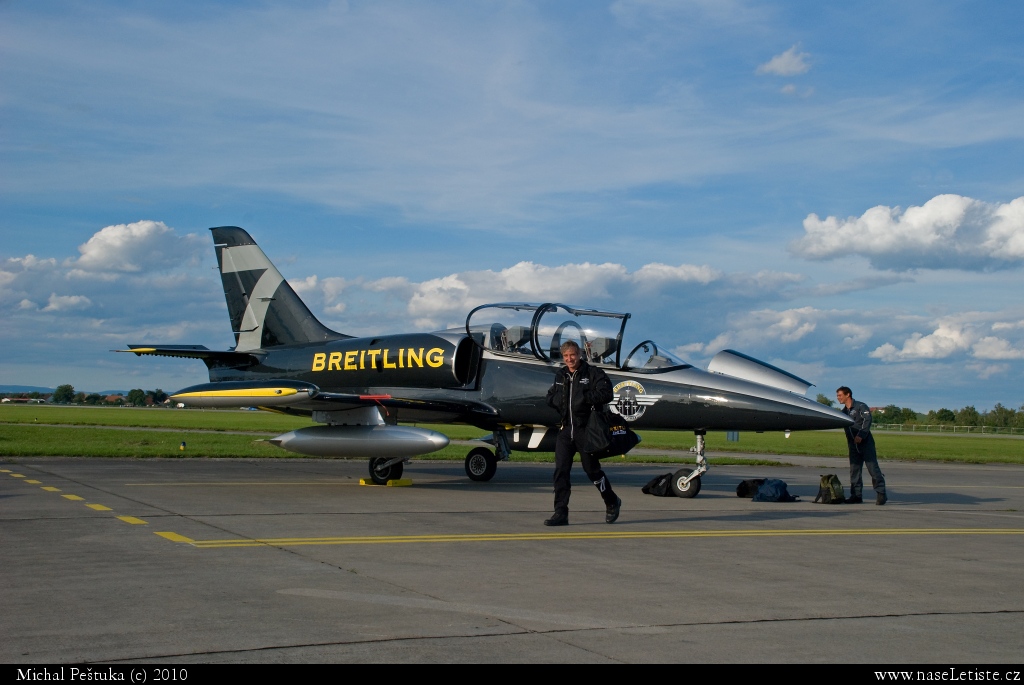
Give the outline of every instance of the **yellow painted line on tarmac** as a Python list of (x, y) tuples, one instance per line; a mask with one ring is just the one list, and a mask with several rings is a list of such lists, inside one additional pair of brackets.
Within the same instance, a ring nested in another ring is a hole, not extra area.
[(52, 492), (60, 492), (60, 489), (52, 486), (45, 486), (41, 488), (45, 491)]
[(23, 474), (15, 473), (9, 473), (10, 476), (16, 478), (25, 478), (27, 477)]
[(103, 505), (99, 504), (86, 504), (87, 507), (97, 511), (112, 511), (112, 509)]
[(345, 481), (338, 481), (266, 482), (183, 482), (153, 483), (126, 483), (125, 486), (148, 487), (162, 487), (166, 486), (170, 487), (185, 486), (297, 486), (320, 485), (335, 485), (354, 486), (358, 484), (350, 479)]
[(35, 485), (41, 484), (41, 481), (37, 480), (27, 479), (29, 480), (24, 481), (29, 484), (37, 484)]
[(74, 501), (83, 501), (84, 499), (85, 498), (75, 495), (66, 494), (61, 496), (65, 498)]
[(7, 469), (0, 469), (0, 473), (11, 473), (11, 471)]
[(141, 519), (135, 517), (129, 516), (117, 516), (116, 518), (127, 523), (136, 525), (143, 524), (147, 524), (147, 522)]
[(338, 537), (194, 540), (172, 533), (156, 533), (172, 541), (189, 543), (196, 547), (207, 548), (274, 546), (281, 547), (323, 545), (489, 542), (549, 541), (555, 540), (709, 538), (754, 537), (849, 536), (921, 535), (1024, 535), (1024, 529), (990, 528), (926, 528), (922, 529), (858, 529), (838, 530), (834, 529), (750, 530), (660, 531), (589, 531), (554, 533), (464, 534), (434, 535)]

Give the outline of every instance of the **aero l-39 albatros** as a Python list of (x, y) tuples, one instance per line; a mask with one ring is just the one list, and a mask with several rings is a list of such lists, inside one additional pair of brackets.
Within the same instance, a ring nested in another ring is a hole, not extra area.
[(553, 451), (559, 417), (544, 400), (560, 359), (560, 344), (576, 340), (588, 362), (604, 368), (613, 384), (614, 398), (608, 407), (638, 430), (693, 430), (696, 436), (696, 468), (677, 471), (671, 485), (678, 496), (695, 497), (705, 470), (704, 437), (707, 431), (780, 431), (840, 428), (852, 423), (846, 415), (803, 396), (811, 384), (778, 368), (728, 349), (716, 354), (705, 372), (679, 359), (649, 339), (622, 353), (623, 334), (630, 315), (558, 304), (502, 303), (478, 307), (469, 313), (465, 327), (434, 332), (355, 337), (336, 332), (321, 325), (246, 231), (236, 227), (211, 228), (236, 346), (221, 352), (198, 345), (129, 345), (128, 353), (203, 359), (211, 382), (179, 390), (171, 399), (195, 407), (257, 406), (264, 409), (310, 416), (316, 424), (281, 435), (269, 442), (295, 453), (328, 457), (370, 457), (370, 477), (379, 484), (399, 478), (409, 458), (442, 449), (450, 442), (442, 433), (401, 423), (457, 423), (473, 425), (492, 434), (483, 440), (494, 448), (476, 447), (466, 456), (466, 474), (475, 481), (491, 480), (498, 462), (509, 458), (512, 451)]

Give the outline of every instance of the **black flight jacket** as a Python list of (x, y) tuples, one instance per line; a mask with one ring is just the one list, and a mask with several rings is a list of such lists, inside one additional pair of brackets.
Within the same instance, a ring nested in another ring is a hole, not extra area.
[(556, 373), (554, 382), (547, 394), (547, 404), (559, 412), (561, 419), (561, 428), (570, 428), (570, 437), (575, 439), (577, 434), (582, 434), (592, 411), (595, 407), (599, 409), (614, 398), (610, 380), (604, 371), (581, 360), (576, 372), (571, 375), (564, 365)]

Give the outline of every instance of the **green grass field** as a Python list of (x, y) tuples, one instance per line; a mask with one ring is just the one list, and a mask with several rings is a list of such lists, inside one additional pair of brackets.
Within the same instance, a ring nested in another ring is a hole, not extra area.
[(252, 431), (280, 433), (311, 424), (311, 419), (261, 411), (217, 410), (111, 407), (91, 407), (32, 405), (0, 405), (0, 423), (28, 424), (37, 423), (84, 426), (146, 427), (228, 431)]
[[(109, 408), (0, 405), (0, 456), (179, 457), (255, 457), (294, 458), (298, 456), (265, 443), (261, 439), (312, 424), (311, 420), (266, 412), (137, 408)], [(880, 433), (875, 434), (880, 459), (947, 461), (975, 463), (1024, 463), (1024, 439), (973, 435)], [(707, 454), (713, 464), (778, 464), (777, 460), (758, 459), (757, 454), (779, 454), (846, 457), (846, 443), (841, 431), (792, 432), (790, 439), (779, 433), (740, 433), (740, 442), (728, 442), (724, 433), (708, 433)], [(666, 450), (664, 455), (630, 455), (620, 461), (642, 463), (691, 463), (694, 456), (685, 452), (695, 443), (691, 432), (646, 431), (640, 447), (646, 450)], [(483, 436), (485, 432), (471, 426), (429, 425), (454, 440), (467, 440)], [(416, 459), (463, 460), (469, 448), (464, 445), (451, 445), (443, 450)], [(551, 454), (514, 453), (513, 461), (551, 461)], [(261, 435), (236, 435), (229, 431), (255, 432)]]

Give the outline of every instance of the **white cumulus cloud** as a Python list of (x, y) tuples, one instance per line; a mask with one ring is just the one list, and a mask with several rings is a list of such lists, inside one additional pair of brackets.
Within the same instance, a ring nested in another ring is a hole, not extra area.
[(972, 351), (975, 358), (991, 360), (1020, 359), (1024, 359), (1024, 348), (1018, 347), (1013, 347), (1010, 342), (1002, 338), (991, 336), (986, 336), (977, 341), (972, 347)]
[(328, 277), (320, 281), (324, 299), (329, 304), (334, 303), (343, 292), (352, 285), (353, 282), (341, 277)]
[[(1012, 340), (1008, 336), (1022, 338), (1015, 327), (1007, 327), (1003, 321), (992, 321), (997, 315), (981, 312), (967, 312), (937, 320), (931, 333), (914, 332), (904, 340), (901, 346), (887, 342), (874, 349), (868, 356), (887, 362), (903, 362), (915, 360), (943, 359), (959, 353), (980, 360), (1001, 360), (1024, 359), (1024, 339)], [(1002, 336), (991, 335), (996, 331), (1002, 331)]]
[(79, 295), (62, 296), (52, 292), (48, 300), (48, 305), (41, 310), (45, 312), (57, 312), (89, 308), (93, 304), (88, 297)]
[[(605, 301), (622, 292), (670, 292), (683, 285), (704, 286), (723, 278), (720, 272), (707, 266), (685, 264), (674, 266), (658, 263), (649, 263), (632, 272), (623, 265), (614, 263), (593, 264), (585, 263), (547, 266), (525, 261), (499, 271), (492, 270), (464, 272), (413, 284), (407, 310), (425, 321), (437, 322), (465, 315), (472, 308), (486, 303), (506, 301), (540, 302), (544, 301), (593, 306), (596, 302)], [(764, 279), (789, 281), (789, 274), (774, 277), (765, 272)]]
[(807, 60), (811, 54), (804, 52), (799, 52), (799, 45), (794, 45), (784, 52), (773, 57), (767, 62), (758, 66), (755, 74), (764, 75), (792, 76), (805, 73), (811, 68)]
[(195, 260), (197, 251), (207, 246), (194, 234), (180, 236), (173, 229), (158, 221), (144, 220), (132, 223), (107, 226), (96, 233), (85, 243), (79, 246), (80, 258), (66, 260), (64, 265), (73, 269), (72, 273), (117, 272), (138, 272), (146, 270), (161, 270), (179, 265), (184, 261)]
[(654, 285), (672, 282), (708, 284), (723, 277), (721, 272), (706, 265), (688, 265), (672, 266), (659, 263), (652, 263), (643, 266), (634, 273), (632, 280), (641, 285), (646, 284)]
[(855, 349), (861, 347), (870, 338), (872, 331), (870, 327), (853, 323), (842, 323), (837, 326), (837, 330), (843, 337), (843, 343)]
[[(711, 354), (728, 347), (750, 348), (761, 349), (767, 344), (775, 347), (780, 343), (790, 344), (804, 341), (823, 324), (828, 330), (827, 335), (833, 337), (832, 330), (846, 313), (818, 309), (809, 306), (784, 310), (764, 309), (733, 314), (730, 318), (727, 330), (723, 331), (706, 344), (694, 343), (677, 348), (680, 353)], [(869, 330), (860, 326), (859, 335), (870, 335)], [(842, 330), (849, 336), (849, 324), (844, 324)]]
[(1024, 263), (1024, 196), (1003, 204), (993, 204), (954, 194), (944, 194), (933, 198), (921, 206), (908, 207), (905, 211), (898, 207), (875, 206), (859, 217), (851, 217), (844, 220), (831, 216), (821, 219), (813, 213), (803, 221), (805, 235), (789, 246), (794, 254), (812, 260), (825, 260), (854, 255), (866, 257), (875, 268), (902, 271), (919, 268), (981, 270), (1016, 267)]
[(10, 258), (6, 260), (9, 265), (14, 268), (18, 268), (22, 270), (35, 270), (47, 268), (51, 268), (56, 266), (56, 259), (52, 258), (40, 259), (31, 254), (24, 257), (18, 257)]
[(304, 279), (290, 280), (288, 282), (295, 292), (301, 296), (313, 291), (317, 289), (318, 285), (318, 277), (314, 274)]

